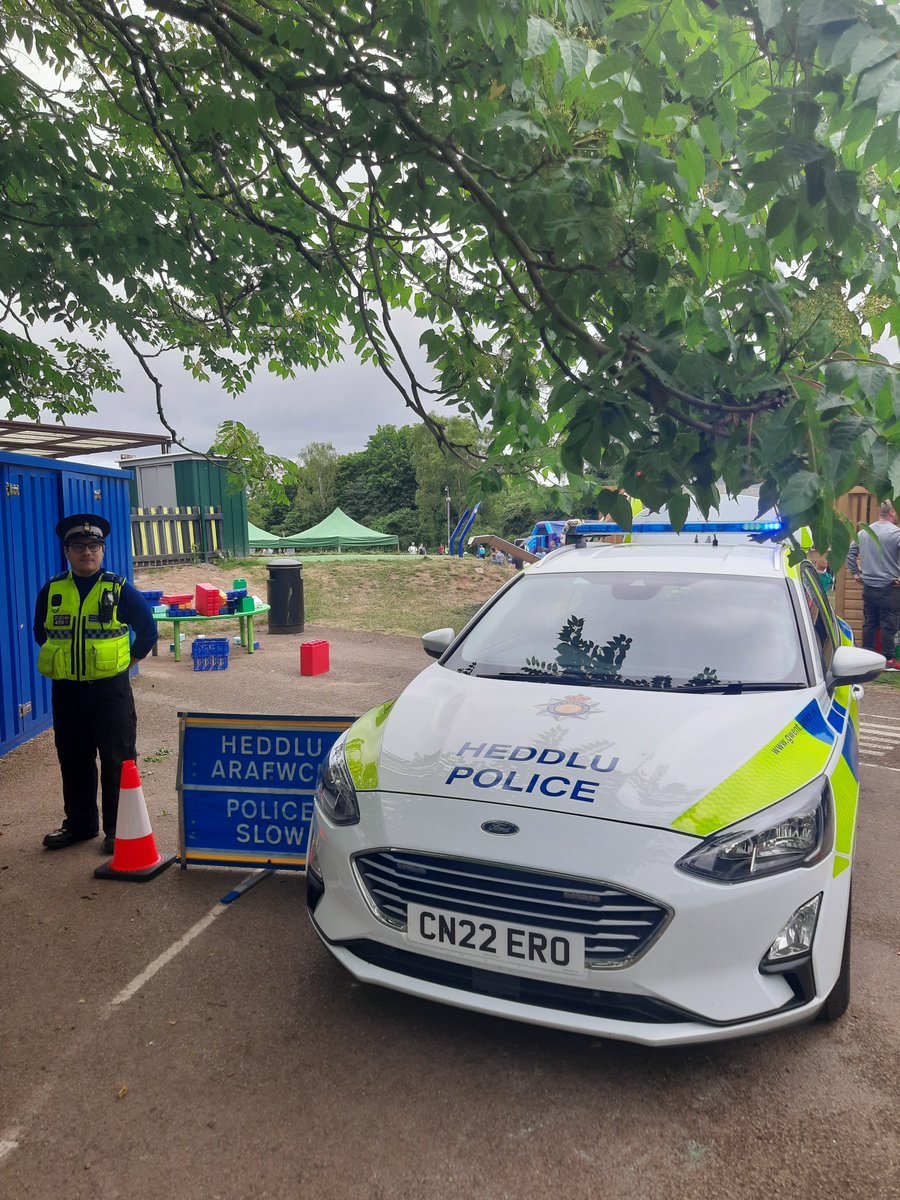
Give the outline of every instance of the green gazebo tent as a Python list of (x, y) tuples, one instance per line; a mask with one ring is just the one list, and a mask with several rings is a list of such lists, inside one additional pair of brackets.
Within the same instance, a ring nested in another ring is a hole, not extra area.
[(368, 528), (347, 515), (338, 507), (330, 515), (309, 529), (277, 540), (277, 547), (301, 550), (306, 549), (335, 549), (339, 551), (349, 549), (378, 548), (399, 550), (399, 538), (395, 535), (383, 534)]
[(270, 533), (257, 527), (248, 521), (248, 541), (251, 549), (267, 549), (278, 548), (280, 545), (280, 540), (278, 536)]

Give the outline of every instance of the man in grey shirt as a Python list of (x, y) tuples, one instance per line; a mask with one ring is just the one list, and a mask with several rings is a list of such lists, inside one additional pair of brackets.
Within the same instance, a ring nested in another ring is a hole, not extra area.
[(861, 533), (859, 542), (852, 542), (848, 553), (847, 565), (850, 572), (863, 586), (863, 647), (875, 650), (875, 633), (879, 628), (881, 633), (881, 652), (886, 656), (888, 669), (900, 670), (900, 666), (895, 659), (895, 641), (900, 620), (900, 528), (897, 523), (897, 515), (891, 501), (884, 501), (880, 506), (878, 519), (870, 527), (875, 538), (865, 531)]

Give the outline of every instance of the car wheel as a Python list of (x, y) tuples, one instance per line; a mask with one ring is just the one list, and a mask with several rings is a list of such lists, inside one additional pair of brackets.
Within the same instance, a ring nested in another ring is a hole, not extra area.
[(850, 999), (851, 925), (852, 906), (852, 890), (848, 905), (848, 910), (840, 972), (837, 980), (818, 1015), (820, 1020), (833, 1021), (838, 1019), (846, 1012)]

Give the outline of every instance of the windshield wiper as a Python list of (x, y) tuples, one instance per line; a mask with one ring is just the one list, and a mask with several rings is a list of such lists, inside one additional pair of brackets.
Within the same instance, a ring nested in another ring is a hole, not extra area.
[(663, 685), (654, 683), (649, 679), (637, 679), (609, 674), (586, 675), (579, 673), (558, 673), (535, 671), (511, 671), (507, 672), (489, 672), (478, 674), (478, 678), (490, 678), (514, 681), (569, 684), (587, 687), (619, 687), (655, 691), (701, 694), (739, 694), (747, 692), (763, 692), (800, 689), (807, 685), (797, 682), (753, 682), (731, 681), (715, 684), (688, 685), (684, 684)]
[(487, 672), (476, 676), (480, 678), (488, 678), (515, 681), (527, 681), (545, 683), (576, 684), (580, 686), (600, 686), (618, 682), (614, 676), (594, 675), (586, 675), (579, 673), (558, 673), (535, 671), (512, 671), (510, 672)]
[(677, 685), (665, 690), (669, 690), (684, 693), (697, 693), (740, 694), (746, 692), (764, 692), (801, 689), (807, 684), (796, 682), (751, 682), (731, 681), (726, 683), (693, 686), (689, 685)]

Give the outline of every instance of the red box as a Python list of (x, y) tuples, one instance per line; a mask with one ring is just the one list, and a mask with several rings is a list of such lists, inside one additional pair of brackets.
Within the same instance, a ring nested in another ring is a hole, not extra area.
[(173, 594), (171, 595), (165, 595), (161, 597), (161, 602), (171, 607), (190, 605), (193, 603), (194, 597), (192, 594)]
[(199, 615), (218, 615), (220, 606), (220, 593), (218, 588), (206, 583), (197, 583), (195, 590), (195, 606)]
[(300, 675), (314, 675), (329, 672), (329, 644), (327, 640), (320, 640), (302, 643), (300, 649)]

